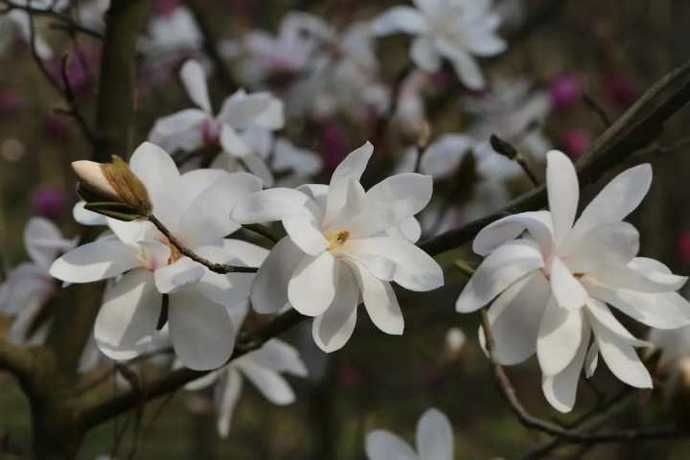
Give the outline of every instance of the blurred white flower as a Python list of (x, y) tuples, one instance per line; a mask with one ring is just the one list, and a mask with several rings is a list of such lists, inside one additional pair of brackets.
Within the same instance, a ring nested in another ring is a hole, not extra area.
[(638, 206), (649, 189), (653, 176), (648, 163), (626, 170), (611, 181), (575, 220), (579, 196), (579, 187), (575, 167), (562, 152), (552, 151), (547, 154), (547, 186), (550, 211), (524, 212), (503, 218), (484, 228), (474, 240), (473, 251), (486, 257), (467, 284), (457, 301), (456, 310), (465, 313), (474, 311), (493, 301), (488, 313), (496, 343), (495, 358), (501, 364), (510, 365), (524, 361), (536, 352), (543, 375), (543, 392), (553, 407), (562, 412), (570, 411), (574, 404), (579, 377), (584, 366), (588, 377), (596, 370), (599, 352), (615, 377), (632, 386), (646, 389), (652, 386), (652, 379), (634, 349), (649, 344), (633, 337), (609, 310), (608, 304), (640, 322), (656, 328), (671, 329), (690, 324), (690, 305), (676, 292), (686, 281), (685, 277), (673, 275), (667, 267), (655, 260), (636, 256), (639, 249), (639, 235), (636, 228), (622, 220)]
[(203, 43), (203, 36), (191, 12), (185, 7), (180, 6), (174, 9), (170, 14), (158, 15), (152, 18), (148, 27), (147, 34), (140, 39), (139, 47), (142, 52), (153, 57), (160, 54), (168, 54), (177, 52), (201, 50)]
[[(195, 369), (211, 369), (222, 365), (232, 353), (236, 329), (226, 308), (239, 308), (246, 302), (254, 273), (218, 274), (187, 257), (148, 221), (124, 222), (106, 219), (113, 233), (68, 252), (53, 263), (50, 270), (51, 275), (66, 282), (83, 283), (112, 279), (106, 290), (103, 305), (95, 322), (95, 338), (103, 354), (118, 360), (131, 359), (147, 347), (148, 336), (168, 322), (170, 329), (170, 337), (175, 351), (186, 366)], [(232, 174), (217, 170), (196, 170), (181, 176), (170, 156), (160, 148), (145, 142), (132, 154), (130, 168), (146, 187), (153, 206), (153, 213), (180, 242), (196, 253), (214, 262), (253, 267), (259, 266), (267, 254), (266, 250), (242, 241), (224, 238), (240, 227), (228, 217), (236, 201), (261, 188), (260, 179), (245, 173)]]
[[(26, 11), (20, 8), (12, 8), (6, 13), (0, 15), (0, 28), (4, 33), (1, 35), (5, 35), (10, 27), (14, 28), (19, 36), (25, 43), (30, 44), (31, 40), (31, 17)], [(15, 0), (14, 3), (21, 7), (29, 7), (41, 10), (54, 10), (58, 11), (65, 6), (65, 1), (61, 0), (54, 2), (50, 0)], [(50, 59), (54, 56), (54, 52), (46, 40), (36, 31), (34, 38), (34, 43), (37, 55), (42, 59), (46, 60)]]
[(452, 427), (447, 417), (437, 409), (431, 408), (426, 411), (418, 422), (416, 434), (416, 451), (405, 441), (396, 435), (384, 430), (373, 431), (368, 434), (366, 440), (366, 453), (369, 460), (454, 460), (454, 436)]
[(493, 56), (506, 50), (506, 44), (496, 33), (500, 23), (500, 16), (492, 11), (492, 0), (414, 0), (416, 8), (405, 6), (394, 7), (385, 12), (375, 21), (374, 29), (378, 35), (387, 35), (399, 32), (415, 35), (410, 51), (410, 57), (417, 66), (428, 72), (434, 72), (440, 69), (442, 58), (448, 59), (453, 65), (460, 80), (470, 89), (480, 89), (484, 87), (484, 78), (474, 56)]
[(276, 405), (289, 405), (295, 401), (295, 395), (287, 380), (281, 374), (303, 377), (307, 377), (307, 370), (297, 350), (289, 344), (279, 339), (271, 339), (258, 349), (232, 361), (225, 367), (187, 385), (186, 390), (199, 390), (214, 384), (215, 401), (218, 419), (217, 424), (218, 434), (225, 439), (229, 434), (233, 414), (242, 392), (243, 377), (247, 379), (267, 400)]
[(228, 156), (227, 161), (240, 162), (251, 172), (261, 178), (266, 186), (272, 185), (273, 177), (265, 162), (272, 142), (272, 131), (284, 127), (283, 103), (266, 92), (247, 94), (243, 90), (239, 90), (226, 99), (218, 115), (213, 115), (204, 70), (198, 62), (190, 60), (183, 65), (180, 72), (182, 82), (190, 98), (199, 108), (186, 109), (157, 120), (149, 134), (149, 140), (170, 152), (195, 150), (205, 145), (217, 146)]
[(443, 285), (443, 272), (433, 259), (412, 243), (419, 238), (420, 230), (414, 215), (423, 209), (432, 197), (432, 182), (430, 177), (412, 173), (395, 175), (386, 179), (365, 192), (359, 181), (373, 152), (373, 146), (367, 143), (347, 156), (334, 172), (329, 185), (308, 185), (293, 189), (270, 189), (251, 195), (234, 209), (233, 217), (240, 222), (264, 222), (281, 220), (288, 234), (274, 248), (259, 272), (252, 288), (252, 304), (259, 313), (276, 313), (288, 303), (302, 314), (316, 317), (313, 323), (313, 336), (317, 345), (328, 353), (343, 347), (351, 336), (356, 322), (357, 306), (362, 299), (372, 321), (382, 331), (391, 334), (402, 334), (405, 323), (390, 281), (414, 291), (427, 291)]
[(36, 331), (29, 331), (34, 325), (37, 316), (42, 310), (49, 299), (57, 290), (58, 286), (49, 272), (50, 265), (62, 253), (70, 250), (77, 244), (77, 240), (64, 238), (57, 226), (47, 219), (39, 217), (33, 217), (27, 224), (24, 231), (24, 244), (31, 261), (23, 263), (10, 271), (6, 279), (0, 286), (0, 312), (15, 317), (9, 332), (9, 339), (15, 343), (41, 343), (47, 331), (48, 322)]

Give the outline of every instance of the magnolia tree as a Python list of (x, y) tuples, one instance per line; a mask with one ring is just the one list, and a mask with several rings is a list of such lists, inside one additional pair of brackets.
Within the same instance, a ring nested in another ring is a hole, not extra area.
[[(595, 445), (687, 437), (684, 418), (668, 412), (648, 417), (663, 405), (643, 391), (658, 387), (683, 409), (690, 383), (690, 305), (680, 292), (687, 280), (641, 250), (641, 233), (628, 219), (655, 184), (651, 157), (680, 147), (659, 141), (660, 128), (690, 99), (690, 65), (660, 76), (615, 122), (589, 97), (590, 116), (602, 117), (607, 129), (588, 147), (576, 132), (568, 137), (567, 154), (555, 149), (543, 126), (552, 113), (579, 103), (583, 90), (578, 77), (558, 77), (549, 88), (494, 71), (492, 65), (561, 9), (558, 1), (527, 9), (520, 1), (419, 0), (386, 8), (370, 7), (355, 21), (338, 25), (315, 13), (291, 10), (280, 17), (276, 30), (233, 30), (219, 38), (205, 2), (0, 0), (3, 33), (16, 33), (59, 99), (60, 111), (77, 125), (86, 147), (69, 155), (75, 193), (61, 198), (47, 193), (37, 197), (37, 215), (26, 222), (23, 241), (28, 259), (8, 268), (0, 288), (0, 309), (8, 326), (0, 331), (0, 369), (16, 379), (30, 406), (31, 432), (0, 437), (0, 447), (10, 454), (40, 458), (79, 458), (84, 438), (93, 428), (132, 415), (132, 450), (123, 448), (126, 424), (100, 453), (134, 457), (146, 423), (156, 423), (164, 401), (181, 391), (209, 403), (215, 435), (227, 438), (233, 431), (233, 414), (248, 384), (270, 403), (282, 406), (317, 395), (293, 389), (307, 379), (327, 388), (332, 382), (322, 369), (361, 337), (356, 329), (405, 338), (410, 310), (419, 304), (447, 336), (432, 354), (447, 356), (446, 369), (461, 369), (468, 363), (456, 357), (473, 347), (488, 365), (482, 368), (497, 384), (484, 390), (511, 410), (516, 424), (541, 434), (524, 453), (482, 446), (493, 457), (551, 458), (559, 450), (580, 446), (579, 456)], [(461, 390), (452, 409), (431, 401), (411, 411), (420, 416), (414, 445), (390, 432), (389, 419), (370, 420), (356, 438), (355, 458), (448, 460), (461, 457), (465, 396)], [(508, 368), (534, 357), (543, 395), (528, 410)], [(144, 122), (137, 116), (160, 85), (181, 90), (174, 108), (146, 106), (155, 120)], [(401, 47), (404, 62), (395, 78), (388, 77), (385, 46)], [(69, 223), (53, 210), (70, 203), (73, 207)], [(462, 123), (441, 122), (448, 111), (461, 113)], [(624, 408), (636, 415), (632, 424), (615, 416)], [(598, 389), (594, 375), (609, 374), (607, 388)], [(335, 458), (339, 452), (327, 449), (313, 458)], [(317, 423), (333, 423), (325, 411)]]

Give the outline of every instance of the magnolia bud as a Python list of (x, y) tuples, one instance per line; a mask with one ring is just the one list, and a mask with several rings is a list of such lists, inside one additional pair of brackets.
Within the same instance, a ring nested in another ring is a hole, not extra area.
[(112, 162), (105, 164), (84, 160), (73, 162), (72, 167), (80, 180), (79, 193), (87, 203), (86, 208), (93, 211), (121, 220), (133, 220), (150, 214), (152, 207), (146, 188), (139, 178), (132, 172), (126, 162), (117, 156), (113, 156)]
[(463, 348), (466, 341), (466, 337), (463, 331), (457, 327), (453, 327), (448, 330), (446, 334), (445, 341), (445, 346), (447, 355), (451, 360), (457, 358)]

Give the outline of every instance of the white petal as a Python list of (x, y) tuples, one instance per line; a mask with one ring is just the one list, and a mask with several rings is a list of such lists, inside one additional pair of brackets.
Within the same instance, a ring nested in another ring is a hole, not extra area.
[(264, 187), (271, 187), (274, 183), (274, 177), (269, 167), (263, 158), (257, 154), (250, 154), (243, 157), (241, 160), (250, 172), (258, 177), (263, 183)]
[(373, 152), (373, 145), (367, 141), (365, 144), (352, 152), (340, 163), (333, 173), (330, 183), (327, 201), (327, 206), (324, 221), (326, 225), (337, 218), (347, 201), (348, 190), (352, 181), (358, 182), (360, 179)]
[(372, 321), (377, 328), (388, 334), (401, 335), (404, 329), (404, 319), (394, 291), (388, 282), (379, 280), (362, 267), (357, 264), (352, 264), (352, 267), (358, 281), (365, 307)]
[(398, 226), (387, 229), (386, 232), (389, 236), (396, 238), (401, 238), (406, 239), (415, 244), (421, 237), (422, 232), (421, 225), (415, 217), (411, 217), (402, 221)]
[(189, 284), (197, 283), (203, 276), (207, 269), (199, 263), (192, 260), (187, 257), (182, 257), (174, 263), (169, 265), (164, 266), (156, 270), (154, 274), (156, 288), (161, 293), (165, 294), (172, 293)]
[(264, 397), (274, 404), (279, 405), (285, 405), (290, 404), (295, 401), (295, 396), (294, 392), (285, 379), (276, 372), (270, 369), (255, 365), (251, 361), (247, 360), (237, 364), (237, 365)]
[(587, 348), (591, 332), (588, 327), (575, 357), (569, 365), (564, 370), (557, 374), (552, 376), (544, 376), (542, 380), (542, 390), (548, 402), (557, 410), (563, 413), (570, 412), (573, 408), (575, 403), (578, 384), (587, 352)]
[(595, 299), (589, 299), (587, 305), (587, 310), (591, 316), (590, 322), (596, 323), (615, 335), (621, 340), (632, 346), (639, 347), (649, 346), (647, 342), (637, 339), (619, 322), (605, 304)]
[(224, 384), (220, 388), (219, 404), (218, 411), (219, 413), (217, 425), (219, 435), (224, 439), (228, 436), (234, 410), (241, 394), (242, 384), (242, 379), (238, 371), (232, 368), (227, 371)]
[(324, 313), (314, 319), (312, 326), (312, 336), (317, 346), (325, 352), (330, 353), (342, 348), (350, 338), (355, 328), (357, 313), (357, 306), (360, 296), (360, 292), (350, 268), (345, 263), (338, 263), (337, 268), (337, 294), (332, 303)]
[(525, 240), (518, 240), (502, 244), (483, 261), (465, 286), (456, 303), (456, 311), (463, 313), (468, 313), (476, 310), (487, 304), (495, 297), (517, 280), (543, 266), (543, 262), (540, 252), (531, 244)]
[(251, 360), (258, 365), (271, 369), (277, 372), (284, 372), (296, 376), (305, 377), (308, 375), (308, 371), (304, 363), (300, 357), (298, 350), (286, 342), (279, 339), (271, 339), (265, 343), (262, 347), (251, 354)]
[(292, 306), (301, 313), (308, 316), (317, 316), (323, 313), (333, 301), (336, 294), (336, 260), (330, 252), (326, 251), (317, 256), (306, 255), (297, 265), (288, 284), (288, 298)]
[(516, 238), (526, 231), (529, 232), (530, 236), (539, 243), (542, 252), (547, 253), (551, 252), (553, 244), (553, 231), (551, 219), (551, 214), (547, 211), (539, 211), (535, 212), (527, 212), (505, 217), (494, 222), (483, 229), (478, 233), (473, 242), (473, 251), (478, 255), (486, 256), (493, 251), (499, 246), (508, 241)]
[(687, 277), (680, 276), (672, 274), (668, 268), (659, 262), (655, 260), (647, 258), (637, 257), (627, 264), (627, 266), (619, 265), (607, 265), (596, 272), (589, 275), (599, 283), (611, 288), (627, 289), (642, 292), (654, 293), (674, 291), (680, 289), (687, 282)]
[(329, 244), (314, 218), (295, 217), (291, 218), (283, 219), (283, 225), (289, 236), (295, 244), (307, 254), (316, 256), (324, 251), (328, 248)]
[(395, 267), (392, 279), (401, 286), (409, 290), (422, 292), (435, 289), (443, 285), (444, 281), (442, 269), (434, 259), (418, 247), (406, 240), (387, 237), (373, 237), (375, 238), (354, 239), (345, 244), (344, 250), (347, 255), (352, 255), (355, 260), (366, 260), (368, 255), (391, 261)]
[(205, 72), (201, 65), (197, 61), (189, 60), (185, 62), (180, 71), (180, 78), (191, 100), (199, 107), (207, 113), (212, 113), (211, 104), (209, 98)]
[(106, 218), (102, 215), (89, 210), (85, 209), (86, 201), (79, 201), (74, 205), (72, 214), (75, 221), (83, 225), (89, 226), (106, 225)]
[(295, 217), (305, 217), (310, 218), (314, 216), (314, 210), (317, 206), (310, 197), (298, 190), (285, 188), (275, 188), (251, 194), (240, 201), (233, 210), (232, 214), (232, 218), (238, 222), (243, 223), (259, 223), (280, 220)]
[(178, 203), (172, 198), (171, 187), (175, 187), (180, 176), (176, 166), (170, 155), (159, 147), (149, 142), (143, 142), (135, 151), (130, 158), (129, 165), (133, 173), (142, 181), (146, 188), (150, 199), (153, 205), (153, 212), (161, 221), (168, 222), (175, 218), (179, 215)]
[(642, 164), (621, 173), (605, 186), (602, 190), (589, 204), (584, 210), (575, 225), (573, 231), (575, 235), (582, 235), (596, 226), (619, 221), (623, 219), (637, 207), (649, 190), (652, 179), (652, 167), (648, 164)]
[(201, 110), (195, 109), (186, 109), (158, 119), (157, 119), (148, 135), (148, 140), (164, 149), (166, 152), (191, 151), (200, 147), (204, 143), (203, 134), (203, 124), (208, 120), (208, 114)]
[(583, 339), (583, 327), (585, 323), (582, 316), (582, 309), (574, 310), (561, 307), (553, 298), (548, 303), (541, 321), (537, 343), (537, 355), (542, 373), (548, 376), (553, 376), (563, 371), (574, 359)]
[(410, 55), (413, 62), (420, 68), (428, 72), (435, 72), (441, 67), (441, 57), (436, 49), (435, 45), (431, 37), (421, 36), (413, 40), (413, 42), (410, 50)]
[(611, 371), (617, 378), (631, 386), (639, 388), (653, 388), (652, 380), (648, 371), (642, 363), (635, 350), (635, 348), (604, 327), (595, 322), (592, 325), (597, 343), (601, 354), (604, 360)]
[(94, 329), (94, 336), (101, 351), (112, 359), (121, 360), (133, 358), (142, 351), (142, 339), (155, 332), (160, 313), (162, 299), (160, 294), (155, 290), (151, 273), (140, 268), (123, 276), (119, 281), (109, 284), (105, 291), (103, 304), (96, 319)]
[(549, 207), (553, 221), (554, 233), (556, 241), (562, 241), (570, 231), (576, 215), (579, 197), (579, 185), (576, 171), (570, 159), (562, 153), (554, 150), (547, 153), (547, 167), (546, 176)]
[(462, 161), (470, 151), (475, 142), (469, 136), (448, 134), (440, 137), (439, 139), (426, 149), (421, 158), (420, 165), (420, 169), (423, 173), (431, 175), (436, 178), (445, 178), (454, 174), (459, 167)]
[(247, 145), (240, 135), (228, 124), (224, 124), (221, 126), (220, 143), (223, 149), (223, 151), (232, 156), (238, 158), (243, 158), (251, 154), (252, 152), (251, 148)]
[(437, 409), (433, 408), (425, 412), (418, 423), (416, 435), (416, 443), (420, 458), (426, 460), (453, 460), (454, 456), (454, 436), (452, 427), (447, 417)]
[[(550, 295), (548, 282), (539, 271), (515, 283), (503, 292), (493, 303), (489, 309), (488, 316), (495, 343), (493, 354), (494, 360), (503, 365), (512, 365), (520, 363), (532, 356), (535, 352), (540, 323)], [(480, 342), (485, 349), (485, 337), (482, 328), (480, 328)]]
[(676, 292), (660, 293), (646, 293), (620, 289), (612, 289), (599, 285), (589, 285), (587, 289), (591, 296), (614, 307), (639, 322), (658, 329), (674, 329), (685, 326), (690, 325), (690, 303)]
[[(370, 215), (375, 206), (369, 206), (366, 194), (361, 184), (351, 177), (342, 180), (330, 186), (327, 201), (327, 213), (321, 224), (322, 228), (337, 231), (343, 228), (349, 229), (354, 236), (367, 235), (371, 232), (380, 231), (390, 225), (389, 221), (378, 219), (376, 215)], [(329, 215), (328, 203), (333, 205)], [(392, 225), (398, 224), (393, 220)], [(376, 227), (376, 223), (382, 224)], [(377, 206), (376, 211), (381, 209)], [(373, 230), (368, 227), (374, 226)]]
[(559, 305), (565, 308), (576, 309), (584, 306), (587, 300), (587, 293), (579, 280), (575, 278), (568, 268), (559, 257), (554, 256), (552, 260), (551, 269), (551, 275), (550, 279), (552, 292)]
[(271, 314), (276, 313), (283, 309), (288, 300), (287, 294), (288, 290), (288, 285), (296, 264), (300, 261), (304, 254), (288, 237), (284, 237), (275, 245), (259, 270), (251, 290), (251, 300), (254, 310), (263, 314)]
[(375, 19), (372, 27), (375, 34), (380, 35), (387, 35), (398, 32), (402, 32), (412, 34), (417, 34), (425, 31), (428, 27), (425, 19), (418, 11), (413, 8), (405, 6), (400, 6), (391, 8)]
[(25, 228), (24, 235), (24, 242), (27, 252), (33, 261), (38, 265), (47, 269), (59, 253), (71, 249), (77, 243), (64, 238), (56, 225), (49, 220), (41, 217), (34, 217), (30, 219)]
[(626, 265), (637, 255), (639, 248), (639, 232), (630, 224), (626, 222), (616, 222), (609, 224), (604, 224), (596, 227), (577, 240), (568, 238), (568, 248), (561, 248), (559, 252), (563, 257), (570, 270), (574, 273), (585, 273), (605, 269), (605, 265), (614, 264)]
[(442, 54), (448, 58), (453, 66), (457, 75), (463, 84), (468, 88), (472, 90), (481, 90), (485, 85), (485, 81), (480, 68), (476, 61), (466, 50), (445, 42), (442, 40), (437, 40), (436, 44), (439, 48)]
[(225, 364), (232, 354), (234, 346), (236, 331), (228, 313), (224, 306), (208, 300), (204, 297), (194, 288), (187, 288), (170, 295), (169, 302), (169, 319), (170, 337), (175, 351), (186, 368), (197, 370), (208, 370), (217, 368)]
[(88, 283), (114, 277), (119, 275), (126, 271), (141, 265), (136, 253), (129, 247), (117, 240), (97, 240), (74, 249), (56, 260), (50, 268), (50, 275), (65, 282), (76, 283)]
[[(217, 118), (221, 122), (229, 125), (236, 129), (241, 130), (246, 129), (257, 122), (257, 119), (270, 110), (275, 110), (272, 106), (275, 102), (275, 98), (266, 92), (247, 94), (242, 90), (236, 92), (225, 101)], [(279, 126), (273, 128), (276, 130)]]
[(420, 460), (416, 454), (408, 444), (397, 436), (387, 431), (381, 430), (369, 432), (366, 439), (366, 453), (369, 460)]
[(596, 370), (598, 363), (599, 350), (596, 341), (593, 341), (590, 345), (586, 358), (585, 363), (585, 374), (586, 378), (591, 378)]

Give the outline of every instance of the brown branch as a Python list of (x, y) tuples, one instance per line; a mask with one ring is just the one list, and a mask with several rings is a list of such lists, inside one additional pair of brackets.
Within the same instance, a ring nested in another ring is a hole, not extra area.
[(27, 383), (31, 376), (34, 363), (32, 349), (12, 344), (1, 338), (0, 343), (0, 371), (7, 371), (14, 375), (21, 381)]
[(258, 269), (254, 267), (235, 266), (221, 263), (215, 263), (197, 254), (180, 242), (164, 224), (153, 215), (149, 215), (149, 220), (170, 242), (179, 252), (191, 259), (205, 266), (210, 270), (216, 273), (222, 274), (235, 273), (254, 273), (258, 271)]
[[(112, 398), (88, 403), (81, 410), (79, 416), (80, 423), (84, 428), (88, 429), (126, 412), (140, 404), (142, 400), (149, 401), (177, 390), (186, 384), (209, 373), (211, 371), (196, 371), (184, 368), (173, 371), (166, 375), (147, 383), (142, 383), (141, 391), (131, 389)], [(289, 310), (255, 331), (243, 340), (241, 336), (236, 345), (229, 362), (259, 348), (267, 341), (287, 331), (306, 318), (293, 310)]]
[(146, 23), (151, 6), (151, 0), (112, 1), (106, 15), (106, 27), (97, 104), (97, 139), (94, 155), (94, 161), (108, 162), (113, 155), (125, 157), (131, 152), (133, 132), (135, 124), (136, 66), (136, 47), (140, 34)]

